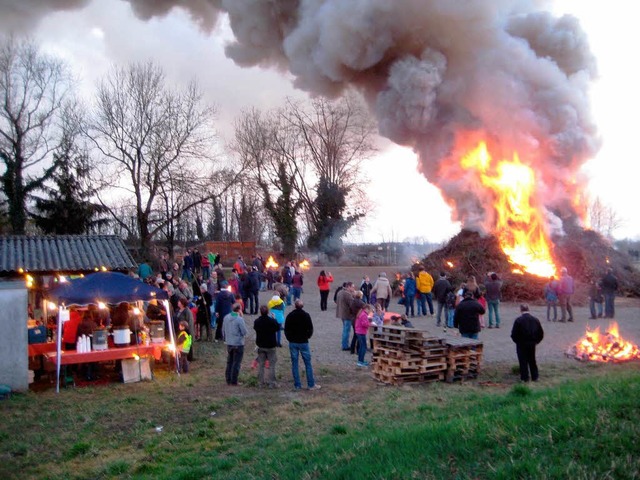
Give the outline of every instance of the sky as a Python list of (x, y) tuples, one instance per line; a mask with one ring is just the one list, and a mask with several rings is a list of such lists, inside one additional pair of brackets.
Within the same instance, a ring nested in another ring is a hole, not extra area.
[[(176, 8), (164, 16), (141, 21), (134, 15), (129, 4), (118, 0), (93, 0), (84, 8), (47, 14), (37, 24), (31, 33), (45, 49), (67, 60), (79, 78), (82, 91), (88, 96), (93, 92), (95, 84), (115, 64), (152, 59), (164, 68), (170, 80), (183, 84), (194, 78), (198, 80), (208, 101), (217, 105), (219, 135), (222, 143), (231, 139), (233, 121), (242, 109), (253, 107), (268, 109), (281, 106), (285, 97), (308, 98), (305, 93), (293, 87), (291, 74), (257, 67), (241, 68), (225, 56), (224, 47), (233, 37), (225, 15), (211, 33), (197, 27), (186, 12)], [(598, 76), (590, 91), (593, 117), (600, 131), (602, 146), (596, 156), (584, 165), (584, 173), (590, 177), (589, 192), (611, 207), (622, 220), (622, 226), (615, 232), (614, 237), (640, 239), (640, 219), (634, 211), (637, 202), (629, 196), (637, 184), (637, 115), (640, 110), (640, 61), (632, 48), (639, 43), (634, 22), (640, 9), (634, 2), (589, 0), (559, 0), (553, 3), (553, 12), (559, 14), (569, 13), (579, 18), (598, 63)], [(451, 221), (451, 212), (438, 189), (418, 172), (416, 155), (408, 148), (400, 147), (381, 137), (378, 143), (379, 153), (362, 167), (370, 182), (367, 191), (374, 209), (357, 230), (350, 233), (347, 240), (353, 242), (402, 241), (409, 238), (441, 243), (459, 232), (460, 224)]]

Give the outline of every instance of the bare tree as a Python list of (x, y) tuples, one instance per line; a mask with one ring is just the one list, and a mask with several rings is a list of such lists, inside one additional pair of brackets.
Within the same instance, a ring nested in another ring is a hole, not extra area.
[(304, 187), (299, 182), (304, 176), (304, 163), (299, 141), (294, 132), (276, 111), (264, 114), (254, 109), (243, 113), (235, 125), (235, 140), (232, 147), (239, 157), (250, 164), (249, 172), (251, 179), (257, 184), (262, 195), (263, 204), (274, 226), (276, 234), (282, 242), (284, 255), (290, 258), (294, 257), (299, 232), (297, 224), (298, 215), (304, 204), (299, 190)]
[[(306, 106), (289, 100), (283, 109), (263, 114), (255, 110), (244, 113), (237, 123), (234, 149), (241, 157), (251, 161), (251, 171), (263, 195), (264, 204), (274, 224), (276, 233), (283, 243), (285, 254), (292, 255), (303, 230), (308, 233), (308, 245), (335, 256), (341, 251), (342, 237), (368, 209), (364, 189), (366, 178), (361, 169), (361, 164), (373, 151), (371, 140), (376, 129), (362, 105), (352, 97), (348, 96), (335, 101), (316, 99)], [(297, 223), (304, 219), (304, 229)]]
[(601, 201), (600, 197), (597, 197), (589, 203), (589, 216), (591, 229), (610, 239), (613, 238), (614, 232), (624, 224), (624, 222), (611, 206), (607, 206)]
[(58, 59), (42, 54), (32, 41), (19, 41), (10, 36), (0, 41), (0, 161), (4, 167), (0, 180), (7, 202), (9, 219), (13, 233), (24, 234), (28, 215), (27, 201), (34, 192), (40, 189), (52, 176), (67, 155), (54, 153), (65, 145), (73, 145), (79, 131), (70, 101), (74, 85), (70, 72), (66, 64)]
[[(141, 254), (147, 258), (150, 253), (151, 240), (171, 221), (184, 215), (188, 210), (220, 193), (224, 186), (213, 189), (210, 181), (214, 171), (213, 147), (215, 139), (213, 125), (215, 110), (212, 106), (202, 105), (202, 93), (193, 81), (184, 89), (171, 88), (167, 83), (162, 69), (153, 63), (131, 65), (125, 68), (116, 68), (103, 80), (98, 89), (96, 104), (88, 133), (101, 155), (103, 182), (109, 186), (112, 192), (120, 190), (135, 205), (137, 234), (140, 240)], [(129, 229), (126, 221), (117, 217), (117, 212), (112, 211), (112, 218), (125, 229)], [(169, 193), (179, 200), (167, 207), (167, 197)], [(107, 198), (101, 197), (102, 202), (108, 206)], [(235, 172), (243, 170), (240, 164)]]

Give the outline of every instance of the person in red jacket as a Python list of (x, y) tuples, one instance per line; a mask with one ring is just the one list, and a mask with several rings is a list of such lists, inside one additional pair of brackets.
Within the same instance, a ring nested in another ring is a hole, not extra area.
[(323, 269), (318, 276), (317, 282), (320, 292), (320, 305), (321, 311), (327, 311), (327, 303), (329, 292), (330, 292), (331, 284), (334, 280), (331, 272), (326, 273)]

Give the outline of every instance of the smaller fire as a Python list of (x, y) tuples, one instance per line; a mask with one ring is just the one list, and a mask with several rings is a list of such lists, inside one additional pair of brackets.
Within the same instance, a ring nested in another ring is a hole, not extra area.
[(303, 260), (303, 261), (298, 264), (299, 268), (303, 270), (307, 270), (312, 267), (311, 266), (310, 262), (306, 259)]
[(448, 267), (453, 268), (454, 268), (454, 264), (450, 261), (447, 261), (446, 264)]
[(567, 351), (567, 355), (572, 356), (580, 360), (603, 362), (617, 362), (633, 360), (640, 360), (640, 351), (638, 346), (626, 341), (619, 336), (618, 326), (616, 322), (611, 322), (608, 331), (604, 334), (600, 334), (600, 327), (597, 327), (593, 330), (588, 329), (586, 335)]
[(278, 263), (274, 260), (273, 256), (269, 256), (265, 265), (267, 269), (268, 268), (277, 268), (279, 267)]

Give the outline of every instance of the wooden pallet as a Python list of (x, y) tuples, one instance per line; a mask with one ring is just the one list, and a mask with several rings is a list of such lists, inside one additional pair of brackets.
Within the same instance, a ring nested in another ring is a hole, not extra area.
[(444, 372), (419, 373), (408, 375), (392, 375), (380, 372), (373, 372), (373, 377), (377, 380), (385, 384), (396, 385), (442, 381), (444, 378)]
[(448, 347), (446, 381), (450, 383), (457, 380), (463, 381), (467, 379), (477, 378), (480, 372), (483, 353), (483, 345), (481, 341), (460, 337), (454, 337), (445, 339), (445, 343)]

